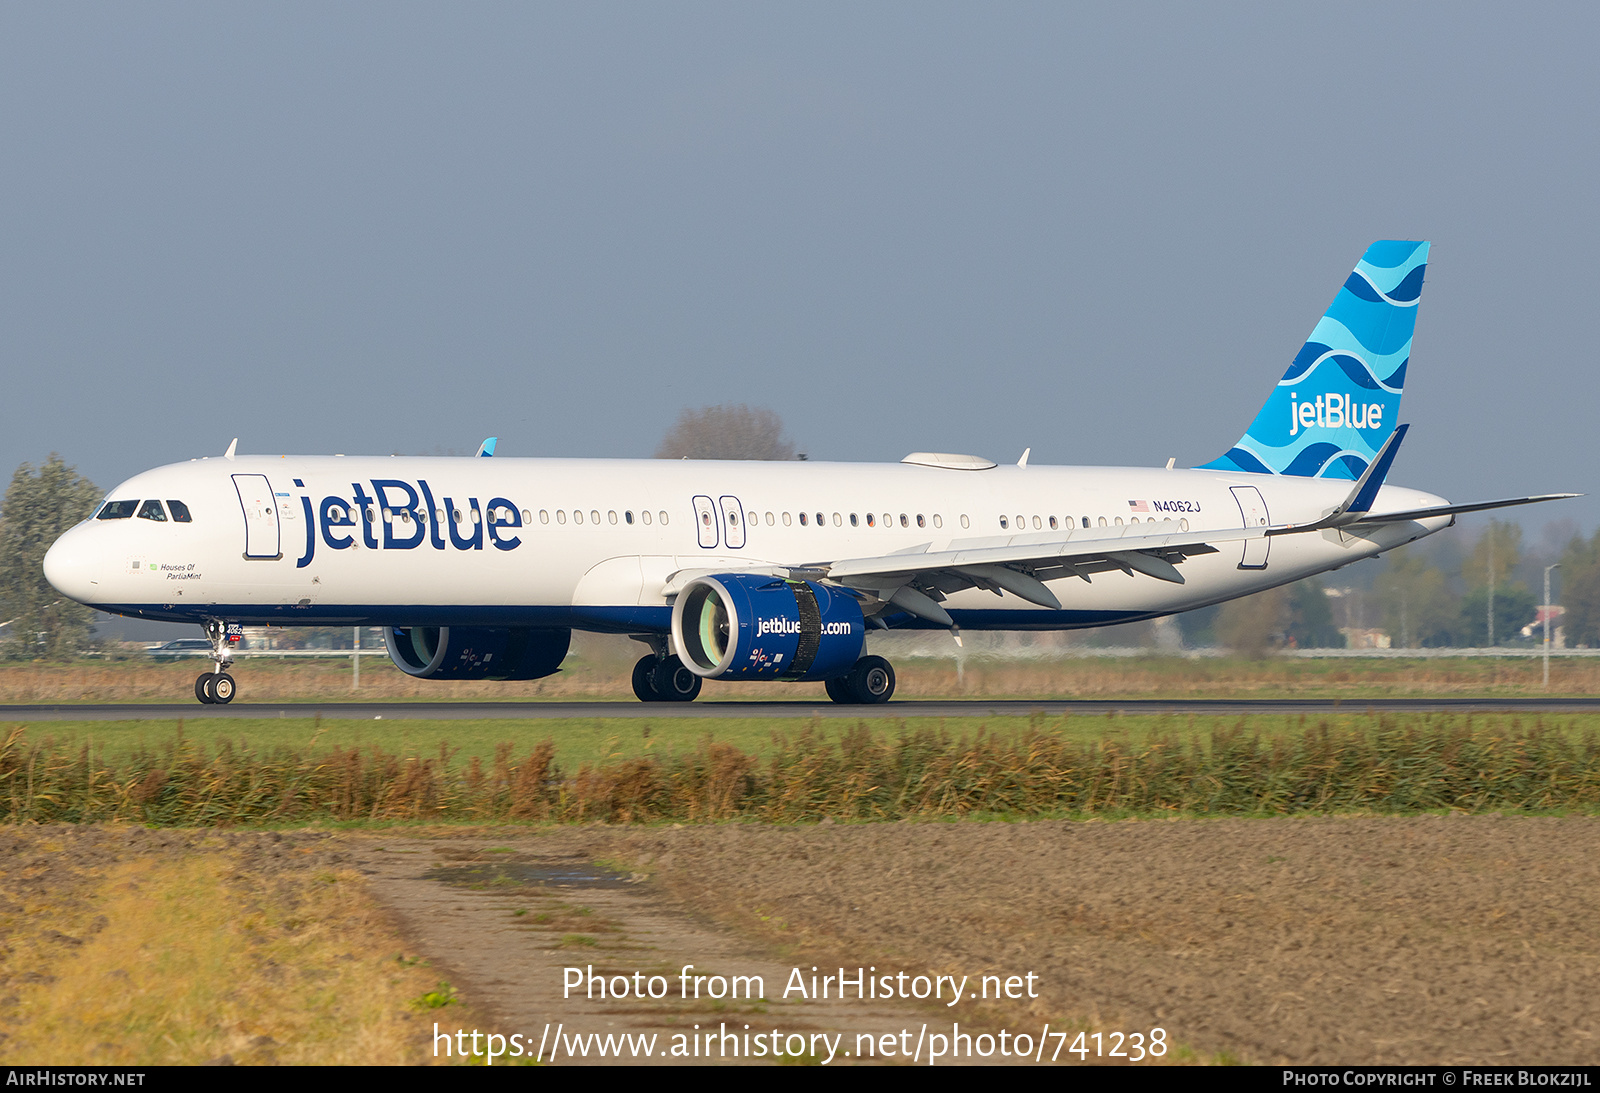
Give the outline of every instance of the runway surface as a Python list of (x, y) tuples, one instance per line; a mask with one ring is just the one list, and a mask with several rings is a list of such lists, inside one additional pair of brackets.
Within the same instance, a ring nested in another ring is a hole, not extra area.
[(50, 704), (0, 706), (0, 722), (163, 720), (181, 718), (307, 718), (319, 715), (331, 719), (414, 719), (418, 720), (668, 718), (889, 719), (924, 717), (1028, 716), (1034, 713), (1088, 715), (1107, 713), (1225, 715), (1276, 713), (1361, 713), (1366, 711), (1575, 713), (1600, 711), (1600, 697), (1556, 698), (1530, 697), (1478, 698), (1305, 699), (941, 700), (909, 700), (869, 706), (840, 705), (829, 702), (754, 702), (708, 701), (691, 703), (589, 702), (552, 702), (434, 703), (424, 702), (234, 703), (229, 705), (173, 704)]

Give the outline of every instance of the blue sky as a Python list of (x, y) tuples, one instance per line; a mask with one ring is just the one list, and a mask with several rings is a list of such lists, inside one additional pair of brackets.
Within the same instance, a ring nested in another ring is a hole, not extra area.
[[(1593, 450), (1597, 273), (1596, 8), (1575, 5), (875, 5), (187, 4), (6, 4), (0, 27), (0, 467), (59, 453), (105, 488), (149, 466), (222, 451), (235, 435), (243, 452), (464, 453), (495, 433), (503, 455), (648, 456), (681, 407), (733, 401), (773, 407), (812, 459), (893, 460), (912, 450), (953, 450), (1044, 463), (1195, 465), (1219, 456), (1241, 434), (1367, 244), (1381, 237), (1434, 242), (1401, 417), (1415, 425), (1391, 479), (1463, 500), (1561, 490), (1600, 493)], [(1595, 496), (1524, 517), (1600, 524)]]

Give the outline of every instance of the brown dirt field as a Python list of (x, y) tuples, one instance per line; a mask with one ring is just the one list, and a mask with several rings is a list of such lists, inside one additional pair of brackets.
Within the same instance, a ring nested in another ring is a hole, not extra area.
[(787, 964), (861, 964), (972, 975), (1037, 973), (1041, 998), (989, 1009), (982, 1017), (1018, 1028), (1078, 1020), (1109, 1031), (1164, 1027), (1172, 1040), (1206, 1055), (1270, 1064), (1591, 1064), (1600, 1045), (1600, 924), (1600, 822), (1590, 818), (1429, 817), (1090, 823), (825, 825), (806, 827), (577, 828), (486, 834), (481, 846), (503, 845), (530, 859), (612, 859), (649, 871), (661, 899), (718, 923), (750, 944), (763, 942)]
[[(798, 1029), (877, 1030), (961, 1021), (966, 1028), (1166, 1030), (1176, 1062), (1215, 1059), (1274, 1064), (1591, 1064), (1600, 1045), (1600, 819), (1431, 816), (1126, 822), (936, 823), (454, 829), (298, 833), (238, 834), (264, 869), (351, 866), (399, 922), (412, 950), (430, 958), (489, 1026), (530, 1034), (547, 1020), (606, 1031), (681, 1030), (685, 1022), (764, 1022)], [(684, 963), (733, 974), (781, 975), (790, 967), (874, 965), (881, 972), (1037, 975), (1039, 998), (995, 1005), (899, 1002), (801, 1010), (774, 997), (769, 1006), (600, 1006), (557, 997), (561, 966), (593, 963), (601, 969), (666, 973)], [(27, 853), (31, 883), (68, 891), (76, 854), (117, 854), (116, 840), (137, 839), (139, 853), (194, 854), (201, 835), (170, 831), (99, 836), (89, 827), (50, 854)], [(513, 868), (579, 868), (596, 860), (623, 871), (610, 887), (530, 885)], [(82, 931), (94, 930), (90, 908), (60, 903)], [(49, 951), (48, 921), (27, 925), (36, 952)]]

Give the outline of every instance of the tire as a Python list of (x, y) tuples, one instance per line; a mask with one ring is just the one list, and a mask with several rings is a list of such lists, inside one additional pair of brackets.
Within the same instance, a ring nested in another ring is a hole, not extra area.
[(676, 656), (670, 656), (658, 662), (651, 675), (652, 686), (661, 701), (691, 702), (699, 695), (703, 683), (702, 678), (688, 670)]
[(825, 681), (825, 689), (828, 696), (833, 702), (841, 704), (852, 704), (857, 702), (849, 685), (849, 677), (841, 677)]
[(663, 702), (662, 696), (656, 692), (652, 680), (653, 673), (658, 663), (657, 658), (653, 655), (646, 655), (637, 662), (632, 671), (632, 687), (637, 698), (643, 702)]
[(197, 677), (195, 682), (194, 691), (196, 699), (202, 704), (213, 704), (216, 700), (209, 694), (208, 685), (212, 677), (210, 672)]
[(882, 657), (869, 656), (859, 659), (847, 678), (848, 688), (858, 704), (879, 704), (889, 701), (895, 690), (895, 675), (891, 664)]
[(232, 676), (226, 673), (220, 673), (209, 677), (205, 688), (213, 703), (220, 704), (229, 704), (236, 695), (236, 683)]

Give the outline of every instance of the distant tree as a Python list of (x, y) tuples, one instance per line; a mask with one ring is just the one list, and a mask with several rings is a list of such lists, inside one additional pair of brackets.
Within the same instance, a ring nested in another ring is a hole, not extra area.
[(1558, 601), (1567, 609), (1561, 619), (1568, 645), (1600, 647), (1600, 530), (1590, 539), (1574, 537), (1562, 556), (1560, 575), (1561, 589)]
[(771, 410), (742, 404), (725, 404), (694, 409), (684, 409), (659, 446), (655, 456), (666, 459), (789, 460), (796, 457), (794, 444), (783, 435), (783, 425), (778, 415)]
[[(1493, 644), (1498, 646), (1519, 639), (1521, 628), (1533, 621), (1538, 599), (1520, 580), (1495, 591)], [(1468, 647), (1482, 645), (1489, 636), (1487, 629), (1488, 607), (1488, 589), (1481, 587), (1467, 593), (1461, 600), (1460, 619), (1456, 631), (1456, 643)]]
[[(1456, 645), (1501, 644), (1503, 635), (1514, 634), (1530, 620), (1534, 599), (1523, 582), (1512, 580), (1511, 575), (1521, 560), (1522, 530), (1518, 524), (1491, 519), (1462, 565), (1462, 575), (1468, 591), (1461, 608), (1461, 619), (1456, 636)], [(1493, 634), (1489, 634), (1489, 619), (1493, 617)]]
[(1223, 605), (1212, 605), (1181, 613), (1175, 617), (1184, 643), (1188, 647), (1192, 648), (1213, 646), (1218, 642), (1215, 627)]
[(1472, 550), (1462, 564), (1462, 576), (1469, 590), (1489, 586), (1491, 573), (1496, 590), (1507, 587), (1511, 584), (1511, 574), (1520, 561), (1522, 549), (1522, 529), (1519, 525), (1505, 521), (1491, 520), (1488, 526), (1479, 536)]
[(1215, 623), (1216, 635), (1223, 645), (1240, 655), (1256, 658), (1283, 644), (1289, 619), (1289, 596), (1284, 588), (1276, 588), (1224, 603)]
[(1288, 637), (1295, 646), (1301, 648), (1342, 648), (1346, 645), (1345, 637), (1335, 625), (1325, 586), (1321, 579), (1313, 577), (1299, 581), (1288, 587), (1289, 606)]
[(1455, 644), (1460, 623), (1460, 602), (1444, 572), (1415, 550), (1403, 548), (1390, 553), (1388, 566), (1374, 582), (1374, 593), (1382, 605), (1384, 625), (1394, 647), (1445, 646)]
[(93, 616), (90, 610), (60, 596), (44, 579), (42, 558), (59, 535), (91, 514), (100, 495), (96, 487), (53, 453), (38, 471), (26, 462), (17, 469), (0, 508), (0, 621), (15, 619), (5, 631), (7, 648), (15, 655), (61, 657), (74, 655), (86, 645)]

